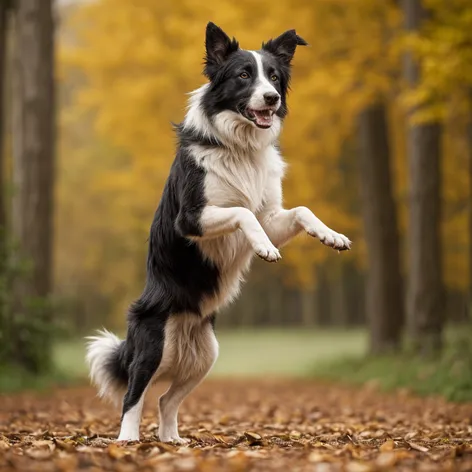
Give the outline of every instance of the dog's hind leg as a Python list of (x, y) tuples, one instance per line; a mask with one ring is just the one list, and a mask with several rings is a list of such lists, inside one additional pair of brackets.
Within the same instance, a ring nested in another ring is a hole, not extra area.
[(189, 393), (201, 382), (211, 369), (218, 355), (218, 344), (213, 329), (212, 322), (208, 319), (202, 320), (195, 315), (191, 315), (191, 318), (183, 317), (179, 320), (175, 318), (175, 323), (166, 334), (170, 332), (175, 344), (175, 369), (173, 369), (173, 378), (170, 388), (159, 398), (159, 412), (160, 416), (159, 439), (163, 442), (175, 442), (183, 444), (189, 441), (179, 437), (178, 426), (178, 411), (182, 402)]
[(121, 427), (118, 441), (139, 441), (139, 429), (144, 401), (146, 391), (157, 368), (158, 362), (155, 357), (145, 357), (147, 353), (143, 353), (142, 356), (133, 361), (130, 367), (130, 373), (127, 392), (124, 398), (123, 405)]
[(163, 353), (164, 341), (164, 327), (165, 323), (158, 322), (154, 319), (150, 318), (151, 321), (147, 323), (141, 320), (139, 324), (132, 327), (129, 331), (129, 336), (133, 346), (134, 353), (134, 357), (128, 369), (129, 374), (128, 383), (128, 388), (123, 403), (121, 427), (118, 441), (139, 441), (139, 430), (143, 405), (146, 392), (154, 376), (159, 374), (159, 370), (165, 367), (161, 365)]

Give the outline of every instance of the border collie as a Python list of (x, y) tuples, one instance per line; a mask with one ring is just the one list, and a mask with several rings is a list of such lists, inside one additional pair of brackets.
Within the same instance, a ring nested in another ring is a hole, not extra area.
[(283, 120), (287, 114), (286, 96), (289, 87), (291, 63), (296, 47), (308, 44), (293, 29), (264, 44), (259, 51), (241, 50), (238, 43), (212, 22), (206, 27), (206, 52), (204, 72), (209, 82), (193, 92), (184, 121), (177, 127), (178, 149), (150, 230), (146, 285), (142, 294), (129, 308), (127, 338), (122, 340), (105, 330), (88, 340), (87, 353), (91, 379), (99, 389), (99, 394), (123, 403), (119, 441), (138, 441), (142, 409), (146, 392), (156, 379), (170, 380), (170, 387), (159, 399), (159, 439), (164, 442), (187, 443), (179, 436), (177, 418), (179, 405), (210, 371), (218, 355), (218, 345), (214, 332), (215, 313), (238, 295), (242, 280), (255, 254), (266, 261), (275, 262), (281, 258), (278, 248), (303, 231), (336, 250), (348, 250), (351, 243), (347, 237), (330, 229), (306, 207), (283, 209), (281, 184), (285, 166), (277, 145)]

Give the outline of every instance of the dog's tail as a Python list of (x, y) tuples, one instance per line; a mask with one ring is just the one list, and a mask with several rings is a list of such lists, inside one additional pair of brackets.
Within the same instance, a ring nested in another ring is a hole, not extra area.
[(98, 388), (100, 397), (106, 398), (119, 405), (122, 400), (128, 381), (128, 369), (126, 341), (120, 339), (112, 333), (104, 329), (98, 332), (97, 336), (88, 337), (86, 360), (89, 366), (89, 373), (92, 383)]

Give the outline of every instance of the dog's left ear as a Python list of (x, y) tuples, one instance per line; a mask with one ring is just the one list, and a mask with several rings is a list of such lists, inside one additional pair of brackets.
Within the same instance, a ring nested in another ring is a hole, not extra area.
[(297, 46), (307, 46), (308, 44), (304, 39), (297, 35), (295, 29), (287, 31), (276, 38), (270, 40), (266, 43), (262, 45), (262, 49), (273, 54), (281, 60), (287, 65), (289, 65), (294, 55)]
[(209, 22), (206, 29), (206, 39), (205, 43), (206, 47), (205, 68), (205, 74), (210, 77), (212, 70), (216, 67), (220, 66), (228, 57), (231, 53), (237, 51), (239, 48), (239, 44), (234, 37), (232, 40), (222, 29), (213, 23)]

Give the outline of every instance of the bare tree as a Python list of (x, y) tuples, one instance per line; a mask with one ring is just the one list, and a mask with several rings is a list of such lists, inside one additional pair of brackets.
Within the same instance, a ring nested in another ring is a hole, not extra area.
[[(444, 321), (444, 306), (445, 294), (442, 276), (442, 258), (440, 234), (441, 207), (440, 202), (440, 163), (441, 127), (438, 122), (422, 124), (410, 124), (407, 137), (409, 165), (410, 188), (409, 261), (409, 271), (408, 320), (410, 335), (418, 351), (424, 355), (429, 355), (439, 351), (442, 346), (442, 333)], [(422, 0), (402, 0), (406, 31), (417, 31), (427, 14)], [(410, 86), (416, 86), (420, 77), (419, 65), (409, 53), (405, 58), (404, 75)]]
[[(28, 277), (16, 278), (14, 285), (15, 298), (20, 311), (25, 312), (25, 304), (42, 299), (50, 294), (52, 281), (53, 192), (54, 180), (55, 113), (54, 108), (54, 30), (52, 6), (52, 0), (33, 1), (29, 0), (15, 0), (14, 5), (14, 14), (13, 43), (14, 47), (13, 68), (13, 174), (14, 188), (12, 222), (12, 228), (22, 256), (31, 263), (31, 272)], [(19, 361), (32, 370), (36, 370), (35, 359), (23, 359)]]
[(361, 148), (360, 159), (360, 173), (363, 202), (363, 217), (367, 246), (368, 268), (366, 287), (367, 316), (370, 328), (370, 352), (377, 353), (399, 349), (404, 319), (404, 307), (399, 252), (399, 238), (396, 211), (391, 184), (390, 151), (385, 107), (381, 102), (365, 108), (359, 116), (359, 128)]

